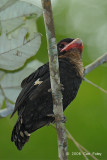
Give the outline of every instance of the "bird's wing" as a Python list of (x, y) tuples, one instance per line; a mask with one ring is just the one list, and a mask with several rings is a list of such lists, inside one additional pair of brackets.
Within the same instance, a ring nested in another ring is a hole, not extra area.
[(49, 77), (49, 65), (48, 63), (44, 65), (39, 68), (34, 72), (22, 81), (21, 85), (22, 89), (22, 90), (19, 95), (16, 101), (14, 110), (11, 116), (12, 117), (16, 111), (17, 111), (19, 107), (23, 107), (23, 105), (27, 99), (28, 95), (31, 94), (34, 89), (36, 90), (37, 86), (39, 86), (42, 81), (48, 77)]
[(48, 72), (49, 72), (49, 63), (47, 63), (45, 64), (40, 67), (35, 71), (32, 73), (22, 81), (21, 86), (23, 88), (29, 83), (33, 80), (35, 80), (35, 81), (42, 76)]

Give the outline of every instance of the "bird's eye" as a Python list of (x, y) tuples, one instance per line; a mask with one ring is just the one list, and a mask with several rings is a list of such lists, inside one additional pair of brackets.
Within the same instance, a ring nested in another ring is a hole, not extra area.
[(60, 48), (62, 48), (60, 49), (64, 48), (65, 45), (64, 44), (60, 44), (59, 47)]

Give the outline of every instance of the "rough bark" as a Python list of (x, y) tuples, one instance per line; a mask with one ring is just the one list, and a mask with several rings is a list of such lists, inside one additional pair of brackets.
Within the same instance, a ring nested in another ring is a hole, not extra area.
[(67, 160), (67, 141), (65, 129), (65, 126), (63, 122), (64, 119), (63, 114), (63, 107), (62, 98), (61, 88), (59, 72), (59, 68), (58, 55), (57, 50), (56, 39), (54, 27), (53, 18), (52, 13), (51, 0), (41, 0), (43, 8), (43, 12), (44, 20), (46, 31), (48, 47), (49, 62), (50, 74), (51, 86), (53, 102), (53, 110), (55, 118), (56, 124), (57, 133), (58, 141), (58, 147), (59, 159), (62, 160)]

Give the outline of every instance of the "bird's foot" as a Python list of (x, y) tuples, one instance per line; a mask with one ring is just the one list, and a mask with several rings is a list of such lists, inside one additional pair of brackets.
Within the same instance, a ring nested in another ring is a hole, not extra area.
[[(64, 88), (64, 85), (62, 84), (60, 84), (61, 89), (63, 92)], [(48, 89), (48, 92), (52, 93), (52, 89), (50, 89), (52, 88)]]
[[(55, 121), (59, 122), (66, 123), (66, 121), (67, 121), (65, 116), (64, 116), (60, 118), (58, 117), (60, 116), (56, 116), (56, 120), (53, 122), (57, 122)], [(46, 116), (50, 117), (54, 117), (55, 119), (55, 115), (53, 114), (49, 114)]]
[(67, 121), (65, 116), (61, 117), (56, 117), (55, 122), (67, 123), (65, 122)]
[(67, 121), (65, 116), (64, 115), (61, 119), (60, 121), (59, 119), (59, 122), (66, 123), (66, 121)]

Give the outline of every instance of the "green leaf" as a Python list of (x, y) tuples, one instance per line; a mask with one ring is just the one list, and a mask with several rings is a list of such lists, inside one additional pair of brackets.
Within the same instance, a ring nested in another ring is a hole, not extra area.
[[(10, 73), (3, 72), (3, 73), (0, 70), (0, 76), (1, 74), (5, 74), (4, 75), (1, 80), (0, 83), (6, 97), (8, 97), (9, 100), (15, 103), (16, 99), (18, 95), (21, 90), (21, 89), (20, 85), (23, 79), (25, 78), (34, 71), (40, 66), (43, 64), (44, 63), (42, 63), (37, 60), (34, 60), (28, 64), (25, 68), (16, 72)], [(0, 104), (2, 104), (4, 99), (3, 95), (2, 94), (0, 89)]]
[(0, 109), (2, 107), (4, 98), (0, 89)]
[(6, 35), (7, 34), (3, 34), (0, 38), (0, 68), (8, 70), (14, 70), (19, 68), (24, 65), (25, 61), (32, 56), (35, 55), (35, 54), (38, 50), (40, 46), (41, 42), (41, 37), (39, 33), (34, 34), (33, 38), (29, 40), (26, 40), (25, 37), (27, 33), (28, 32), (24, 29), (21, 29), (19, 34), (17, 38), (18, 39), (11, 38), (13, 39), (8, 39)]
[[(2, 33), (6, 32), (8, 32), (6, 33), (11, 32), (15, 30), (19, 27), (25, 24), (26, 24), (26, 20), (28, 20), (30, 18), (34, 19), (34, 22), (42, 13), (42, 9), (37, 6), (35, 6), (31, 4), (24, 2), (17, 1), (17, 2), (13, 4), (11, 3), (12, 5), (5, 7), (5, 11), (4, 8), (0, 13), (0, 17), (1, 25), (0, 23), (1, 27), (0, 32), (2, 31)], [(0, 0), (0, 4), (2, 1), (2, 4), (4, 0)], [(31, 26), (33, 25), (31, 24), (30, 24)], [(36, 31), (36, 28), (35, 29)]]
[(42, 8), (41, 1), (42, 0), (35, 0), (37, 1), (33, 0), (20, 0), (26, 2), (39, 7)]
[(16, 18), (25, 16), (24, 17), (34, 14), (37, 15), (38, 18), (42, 13), (42, 9), (41, 9), (38, 7), (28, 3), (24, 2), (21, 2), (19, 1), (9, 7), (5, 9), (6, 10), (0, 12), (0, 18), (1, 22), (3, 20), (7, 21), (5, 20)]
[(0, 112), (0, 118), (2, 118), (6, 117), (12, 113), (14, 109), (14, 105), (11, 104), (7, 107), (9, 108), (1, 109)]
[[(15, 3), (16, 3), (17, 0), (1, 0), (0, 8), (0, 12), (4, 10)], [(1, 8), (1, 6), (2, 6), (2, 7)]]

